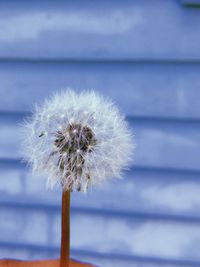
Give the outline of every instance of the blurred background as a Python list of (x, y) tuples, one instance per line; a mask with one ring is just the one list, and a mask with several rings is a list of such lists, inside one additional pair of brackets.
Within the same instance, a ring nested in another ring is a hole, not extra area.
[(134, 133), (136, 145), (134, 166), (124, 176), (124, 180), (110, 182), (92, 190), (86, 195), (79, 193), (72, 193), (71, 228), (71, 253), (74, 258), (91, 262), (103, 267), (117, 267), (200, 266), (200, 71), (200, 0), (111, 0), (107, 1), (87, 0), (62, 1), (42, 0), (27, 1), (21, 0), (0, 0), (0, 258), (34, 259), (59, 257), (60, 240), (60, 208), (61, 194), (59, 190), (48, 191), (45, 186), (45, 180), (39, 177), (32, 177), (31, 172), (21, 160), (20, 143), (21, 136), (20, 127), (25, 117), (29, 115), (35, 103), (42, 102), (46, 96), (58, 90), (70, 87), (79, 91), (83, 89), (95, 89), (106, 96), (110, 96), (125, 114)]

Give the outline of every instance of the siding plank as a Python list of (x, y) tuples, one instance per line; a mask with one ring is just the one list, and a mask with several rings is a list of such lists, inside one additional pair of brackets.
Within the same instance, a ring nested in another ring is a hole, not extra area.
[[(47, 231), (46, 231), (44, 227), (46, 227), (47, 223), (47, 218), (45, 214), (39, 211), (31, 212), (16, 211), (15, 209), (11, 208), (9, 209), (1, 207), (0, 226), (0, 234), (1, 232), (0, 239), (1, 241), (5, 241), (12, 240), (12, 241), (19, 240), (22, 242), (33, 243), (43, 245), (47, 243), (48, 239)], [(43, 230), (41, 226), (41, 224), (43, 226)]]
[(144, 0), (142, 6), (139, 0), (135, 1), (105, 1), (101, 2), (96, 1), (92, 3), (88, 0), (83, 2), (79, 0), (73, 1), (61, 1), (59, 5), (52, 1), (38, 1), (28, 2), (21, 0), (16, 5), (16, 1), (1, 1), (0, 6), (0, 26), (1, 30), (0, 39), (0, 57), (27, 57), (36, 58), (40, 57), (49, 58), (137, 58), (200, 58), (200, 39), (197, 33), (200, 29), (200, 18), (199, 13), (188, 12), (177, 1), (169, 0)]
[(110, 62), (53, 62), (4, 62), (0, 63), (0, 81), (1, 85), (0, 92), (0, 111), (14, 112), (15, 111), (19, 112), (30, 111), (35, 103), (42, 102), (45, 97), (50, 95), (55, 92), (68, 87), (74, 88), (78, 91), (85, 89), (95, 89), (103, 94), (112, 98), (127, 115), (132, 116), (164, 118), (178, 118), (182, 119), (187, 118), (200, 119), (200, 107), (199, 103), (200, 93), (200, 79), (199, 75), (200, 69), (200, 64), (196, 64), (192, 63), (188, 64), (171, 63), (167, 64), (163, 63), (154, 64), (149, 62), (134, 62), (136, 63), (120, 62), (116, 63)]
[[(106, 215), (110, 212), (112, 217), (116, 217), (118, 212), (122, 216), (126, 216), (131, 218), (136, 217), (144, 217), (157, 219), (161, 218), (171, 221), (182, 221), (186, 223), (192, 222), (196, 223), (200, 222), (200, 199), (199, 195), (200, 185), (200, 176), (189, 173), (187, 175), (180, 172), (171, 173), (166, 171), (158, 172), (154, 171), (134, 170), (125, 176), (123, 180), (110, 181), (99, 187), (96, 187), (90, 190), (87, 195), (76, 193), (72, 193), (72, 207), (79, 211), (86, 212), (101, 212), (102, 215)], [(1, 171), (0, 178), (1, 182), (0, 187), (1, 200), (0, 207), (21, 207), (22, 209), (31, 208), (35, 210), (43, 210), (47, 209), (53, 212), (58, 212), (60, 205), (61, 190), (56, 190), (50, 191), (45, 188), (45, 179), (41, 177), (33, 177), (28, 171), (26, 172), (8, 170), (6, 171)]]
[[(199, 230), (199, 225), (185, 225), (177, 223), (167, 223), (156, 221), (140, 220), (112, 219), (105, 219), (99, 216), (91, 218), (91, 217), (85, 215), (81, 217), (78, 214), (72, 218), (72, 243), (76, 248), (93, 250), (92, 248), (99, 252), (103, 252), (128, 253), (147, 257), (149, 256), (169, 258), (188, 259), (199, 260), (199, 237), (200, 239)], [(56, 221), (54, 228), (55, 237), (54, 242), (60, 242), (56, 239), (59, 233), (57, 225), (59, 222), (59, 217), (57, 223)], [(88, 238), (88, 232), (90, 237), (93, 236), (93, 238)], [(82, 238), (78, 239), (80, 235)]]

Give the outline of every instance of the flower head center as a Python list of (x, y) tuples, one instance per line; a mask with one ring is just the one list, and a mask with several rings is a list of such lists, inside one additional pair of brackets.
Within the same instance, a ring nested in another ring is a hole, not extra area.
[[(63, 173), (66, 178), (71, 179), (71, 183), (69, 186), (70, 189), (73, 190), (73, 183), (79, 180), (82, 175), (85, 161), (85, 154), (92, 152), (95, 145), (97, 141), (93, 132), (88, 126), (82, 125), (77, 123), (70, 123), (64, 130), (60, 131), (60, 130), (56, 132), (54, 144), (57, 147), (59, 155), (58, 166)], [(78, 182), (76, 190), (81, 190), (80, 182)], [(90, 180), (90, 176), (87, 172), (87, 179)]]
[(92, 130), (87, 126), (73, 123), (74, 124), (69, 124), (67, 128), (61, 131), (61, 130), (57, 131), (56, 136), (56, 140), (55, 138), (54, 144), (59, 150), (60, 154), (67, 153), (68, 155), (69, 156), (76, 153), (83, 154), (87, 152), (91, 152), (96, 143), (96, 139)]

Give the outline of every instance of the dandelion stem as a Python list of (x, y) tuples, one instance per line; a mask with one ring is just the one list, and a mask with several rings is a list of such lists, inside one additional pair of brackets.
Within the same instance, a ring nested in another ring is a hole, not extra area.
[(70, 257), (70, 190), (66, 190), (68, 191), (63, 191), (62, 196), (62, 210), (61, 229), (61, 242), (60, 261), (60, 267), (69, 267)]

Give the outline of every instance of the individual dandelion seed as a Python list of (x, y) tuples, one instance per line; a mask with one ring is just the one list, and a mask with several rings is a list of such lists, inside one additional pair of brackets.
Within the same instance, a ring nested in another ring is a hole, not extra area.
[[(107, 179), (120, 177), (123, 170), (127, 168), (132, 159), (133, 145), (132, 135), (123, 117), (111, 100), (104, 98), (93, 91), (88, 91), (80, 93), (71, 90), (67, 90), (57, 94), (45, 101), (43, 105), (36, 107), (35, 111), (32, 116), (25, 125), (24, 145), (26, 158), (32, 166), (33, 170), (47, 175), (48, 178), (47, 183), (52, 187), (56, 184), (60, 184), (63, 190), (62, 207), (62, 230), (61, 253), (61, 267), (68, 266), (69, 256), (69, 213), (70, 197), (69, 192), (74, 191), (81, 191), (86, 192), (91, 185), (98, 184)], [(68, 213), (65, 212), (68, 208)]]

